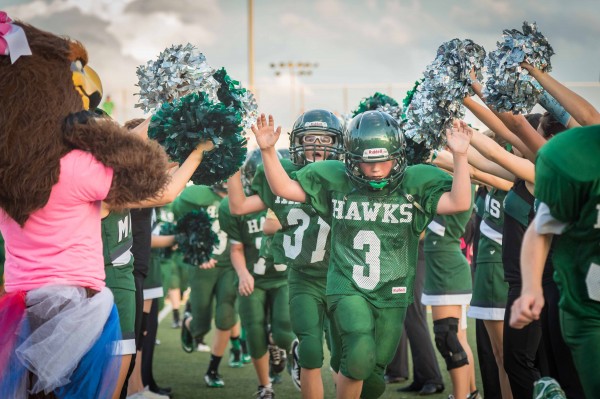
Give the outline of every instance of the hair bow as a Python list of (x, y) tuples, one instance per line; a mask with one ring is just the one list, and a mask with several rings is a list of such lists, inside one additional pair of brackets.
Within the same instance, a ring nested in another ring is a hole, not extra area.
[(14, 64), (20, 56), (32, 54), (24, 31), (21, 27), (12, 23), (12, 21), (4, 11), (0, 11), (0, 55), (10, 55), (11, 63)]

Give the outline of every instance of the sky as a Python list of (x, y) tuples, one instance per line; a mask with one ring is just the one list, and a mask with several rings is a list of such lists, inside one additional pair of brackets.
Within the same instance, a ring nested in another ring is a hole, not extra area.
[[(556, 53), (552, 58), (553, 76), (565, 83), (600, 109), (600, 22), (600, 3), (596, 0), (579, 0), (568, 3), (562, 0), (523, 0), (517, 1), (487, 0), (254, 0), (254, 90), (261, 112), (272, 113), (287, 132), (302, 109), (325, 108), (338, 113), (348, 113), (357, 108), (361, 99), (379, 91), (394, 97), (399, 103), (435, 56), (437, 46), (452, 38), (471, 39), (489, 51), (494, 50), (503, 30), (515, 28), (521, 30), (523, 21), (537, 22), (539, 30), (548, 38)], [(19, 19), (46, 30), (80, 40), (88, 49), (90, 64), (101, 76), (105, 94), (111, 95), (115, 105), (115, 118), (121, 121), (144, 114), (133, 106), (136, 101), (136, 67), (154, 58), (165, 48), (174, 44), (192, 43), (206, 56), (208, 64), (216, 68), (225, 67), (231, 77), (248, 87), (248, 0), (0, 0), (0, 7), (14, 19)], [(313, 65), (310, 76), (290, 76), (288, 68), (277, 68), (281, 73), (277, 77), (270, 63), (304, 62)]]

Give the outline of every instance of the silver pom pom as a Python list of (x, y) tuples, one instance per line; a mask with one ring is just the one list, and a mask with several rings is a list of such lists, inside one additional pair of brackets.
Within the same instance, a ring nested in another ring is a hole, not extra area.
[(425, 142), (426, 146), (431, 149), (441, 148), (445, 143), (445, 130), (451, 127), (453, 120), (464, 118), (465, 110), (462, 102), (464, 97), (472, 94), (470, 73), (473, 69), (478, 78), (482, 78), (482, 69), (485, 56), (485, 49), (470, 40), (454, 39), (442, 44), (438, 49), (436, 57), (432, 63), (428, 65), (424, 73), (424, 80), (418, 87), (406, 112), (406, 119), (403, 124), (405, 135), (417, 143)]
[(140, 98), (135, 107), (141, 108), (145, 112), (151, 112), (165, 102), (170, 102), (192, 92), (205, 92), (211, 100), (216, 101), (216, 94), (219, 84), (211, 75), (216, 71), (207, 64), (205, 56), (194, 46), (189, 43), (185, 45), (174, 45), (161, 52), (156, 60), (148, 61), (146, 65), (138, 67), (136, 72), (139, 80), (137, 85), (140, 89), (139, 94)]
[(521, 67), (521, 62), (526, 62), (543, 71), (551, 71), (550, 57), (555, 53), (545, 37), (539, 32), (535, 23), (523, 22), (523, 32), (516, 30), (503, 30), (503, 42), (497, 42), (497, 50), (490, 52), (485, 62), (489, 76), (484, 85), (483, 94), (487, 103), (498, 112), (529, 113), (537, 103), (542, 90), (539, 85), (526, 69)]

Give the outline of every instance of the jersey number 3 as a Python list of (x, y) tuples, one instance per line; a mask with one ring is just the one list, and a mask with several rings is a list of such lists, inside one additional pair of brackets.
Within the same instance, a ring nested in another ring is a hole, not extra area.
[(369, 267), (368, 274), (365, 274), (365, 266), (359, 265), (353, 265), (353, 278), (359, 287), (365, 289), (370, 290), (374, 289), (380, 280), (380, 252), (381, 244), (379, 239), (372, 230), (360, 230), (354, 238), (353, 248), (357, 250), (364, 250), (367, 245), (368, 249), (365, 254), (366, 263)]

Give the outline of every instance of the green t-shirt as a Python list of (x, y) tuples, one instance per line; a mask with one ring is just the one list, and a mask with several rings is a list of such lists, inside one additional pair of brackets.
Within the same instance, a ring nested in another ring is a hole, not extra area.
[[(262, 164), (257, 170), (251, 187), (259, 196), (268, 208), (272, 209), (282, 225), (282, 229), (273, 237), (273, 256), (276, 264), (283, 263), (294, 269), (315, 277), (326, 278), (329, 262), (329, 250), (330, 242), (329, 238), (330, 226), (324, 219), (320, 217), (312, 206), (284, 199), (273, 194), (266, 178)], [(282, 165), (290, 177), (299, 168), (286, 159), (282, 159)]]
[[(337, 161), (323, 161), (306, 166), (294, 175), (306, 193), (308, 202), (331, 226), (331, 248), (329, 272), (327, 278), (327, 295), (361, 295), (376, 307), (407, 307), (413, 300), (413, 285), (417, 261), (419, 236), (436, 214), (438, 201), (443, 193), (451, 189), (452, 181), (450, 176), (433, 166), (419, 165), (407, 168), (403, 180), (393, 192), (386, 189), (379, 191), (356, 189), (346, 174), (344, 163)], [(419, 204), (422, 210), (418, 209), (414, 202)]]
[(484, 263), (502, 263), (502, 241), (504, 218), (504, 199), (508, 192), (494, 188), (487, 194), (485, 201), (485, 205), (483, 217), (480, 226), (480, 236), (477, 255), (477, 264)]
[[(464, 234), (468, 223), (471, 217), (473, 210), (473, 201), (471, 207), (468, 211), (463, 212), (453, 215), (436, 215), (432, 221), (427, 227), (424, 240), (424, 252), (460, 252), (460, 239)], [(472, 193), (473, 195), (473, 186)]]
[(133, 265), (134, 258), (131, 250), (133, 242), (131, 219), (129, 210), (121, 212), (111, 211), (108, 215), (101, 220), (101, 227), (106, 283), (109, 288), (116, 288), (134, 290), (135, 288), (133, 273), (134, 266)]
[(217, 267), (232, 267), (227, 234), (221, 230), (218, 218), (218, 207), (223, 198), (217, 194), (208, 186), (191, 185), (185, 188), (172, 204), (172, 209), (175, 219), (178, 220), (191, 211), (203, 208), (213, 220), (212, 230), (218, 235), (219, 240), (219, 244), (214, 247), (211, 258), (217, 260)]
[(263, 227), (267, 210), (247, 215), (239, 216), (232, 215), (229, 209), (229, 204), (228, 197), (221, 202), (219, 209), (219, 219), (221, 227), (227, 234), (231, 243), (240, 243), (244, 245), (244, 251), (246, 263), (248, 269), (255, 279), (264, 279), (281, 278), (286, 276), (282, 272), (275, 269), (274, 263), (272, 257), (259, 259), (259, 252), (264, 241)]
[(561, 293), (560, 306), (565, 310), (579, 317), (600, 319), (600, 165), (597, 158), (600, 153), (600, 125), (572, 129), (553, 138), (538, 152), (536, 163), (535, 197), (548, 207), (551, 217), (566, 224), (561, 234), (556, 236), (553, 257), (555, 269), (555, 277)]

